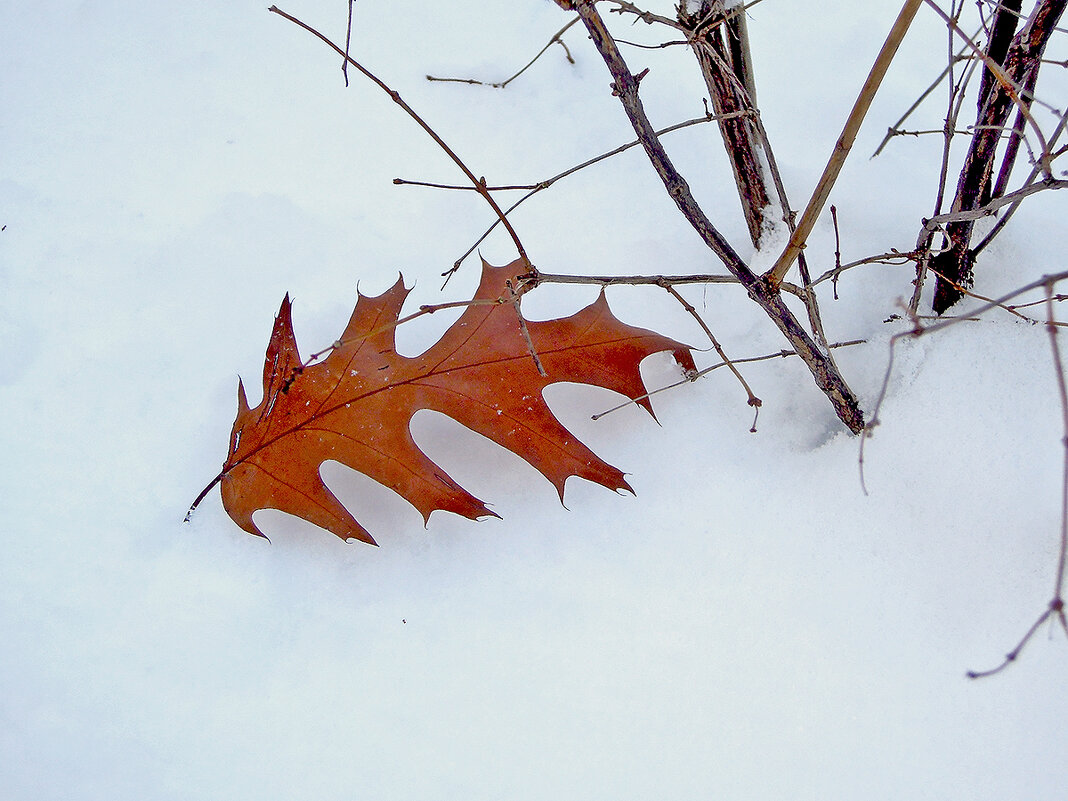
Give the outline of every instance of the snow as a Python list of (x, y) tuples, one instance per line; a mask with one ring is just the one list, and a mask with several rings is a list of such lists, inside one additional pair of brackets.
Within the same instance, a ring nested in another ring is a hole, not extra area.
[[(306, 354), (336, 339), (360, 290), (376, 295), (403, 274), (417, 304), (469, 298), (479, 271), (470, 259), (442, 293), (440, 276), (492, 220), (474, 194), (394, 186), (393, 177), (460, 183), (456, 169), (387, 97), (351, 71), (349, 89), (327, 48), (258, 4), (31, 3), (0, 8), (4, 169), (0, 179), (1, 452), (0, 483), (0, 766), (4, 799), (685, 799), (982, 799), (1059, 797), (1068, 779), (1063, 753), (1065, 638), (1041, 631), (1010, 671), (972, 683), (964, 671), (994, 666), (1050, 601), (1060, 520), (1061, 416), (1046, 331), (1002, 314), (900, 345), (879, 427), (865, 449), (866, 496), (858, 481), (858, 449), (800, 364), (782, 359), (752, 364), (744, 373), (764, 404), (755, 435), (743, 392), (725, 371), (654, 399), (659, 425), (635, 407), (590, 421), (618, 400), (609, 393), (562, 385), (548, 393), (562, 420), (603, 458), (627, 471), (635, 498), (572, 480), (563, 506), (532, 468), (441, 416), (421, 412), (412, 427), (424, 450), (503, 517), (474, 523), (436, 512), (425, 529), (412, 506), (335, 464), (322, 473), (382, 545), (349, 544), (279, 512), (257, 514), (272, 543), (246, 535), (226, 518), (215, 491), (183, 525), (187, 505), (219, 469), (233, 417), (238, 374), (256, 401), (263, 353), (278, 301), (291, 291), (298, 342)], [(393, 85), (489, 182), (537, 181), (632, 138), (600, 60), (577, 31), (567, 38), (576, 66), (556, 48), (505, 91), (424, 81), (425, 73), (504, 78), (564, 23), (554, 3), (457, 0), (393, 13), (389, 3), (359, 2), (351, 51)], [(896, 9), (832, 2), (818, 26), (784, 3), (749, 11), (764, 117), (795, 206), (807, 199)], [(665, 195), (638, 149), (568, 178), (523, 206), (513, 221), (536, 264), (546, 272), (671, 273), (717, 269)], [(934, 15), (920, 14), (836, 188), (844, 261), (910, 244), (933, 196), (938, 142), (899, 139), (876, 161), (866, 160), (890, 123), (940, 69), (945, 35)], [(830, 338), (868, 340), (835, 355), (868, 410), (883, 380), (897, 300), (911, 293), (909, 269), (872, 265), (842, 276), (838, 302), (821, 296)], [(1063, 198), (1036, 197), (981, 262), (976, 290), (992, 295), (1061, 268)], [(734, 243), (747, 240), (716, 131), (704, 125), (671, 135), (666, 144), (705, 207)], [(735, 290), (714, 285), (685, 289), (732, 357), (755, 356), (785, 347), (775, 329)], [(660, 126), (700, 114), (701, 81), (684, 53), (630, 50), (650, 113)], [(703, 347), (700, 330), (663, 291), (618, 287), (608, 294), (618, 316)], [(544, 287), (523, 299), (532, 317), (570, 313), (597, 295), (590, 287)], [(283, 9), (343, 40), (344, 4), (297, 0)], [(457, 317), (442, 311), (401, 329), (400, 348), (414, 355)], [(833, 265), (834, 232), (822, 219), (807, 250), (815, 274)], [(653, 387), (678, 379), (669, 358), (651, 357), (644, 370)], [(510, 241), (497, 231), (480, 252), (498, 265), (515, 257)]]

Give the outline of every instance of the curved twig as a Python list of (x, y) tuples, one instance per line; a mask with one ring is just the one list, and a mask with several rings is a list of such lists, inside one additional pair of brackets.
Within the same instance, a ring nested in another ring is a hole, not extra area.
[(461, 170), (494, 211), (514, 242), (520, 258), (529, 266), (530, 261), (518, 236), (504, 213), (483, 183), (466, 165), (459, 157), (414, 109), (403, 100), (398, 92), (390, 87), (374, 74), (352, 58), (339, 46), (319, 31), (295, 17), (272, 5), (267, 11), (277, 14), (309, 32), (325, 43), (388, 95), (398, 105), (421, 127)]

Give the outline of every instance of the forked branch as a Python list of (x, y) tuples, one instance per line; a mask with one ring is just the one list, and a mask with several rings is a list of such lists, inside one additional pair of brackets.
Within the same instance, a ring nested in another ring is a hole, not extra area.
[(358, 62), (351, 58), (344, 48), (340, 47), (322, 33), (295, 17), (272, 5), (268, 10), (288, 20), (317, 37), (344, 59), (346, 64), (350, 64), (382, 90), (418, 124), (462, 171), (498, 217), (515, 244), (519, 256), (526, 264), (531, 265), (526, 252), (517, 234), (508, 219), (484, 184), (467, 166), (451, 148), (411, 106), (401, 98), (400, 94)]
[(645, 111), (639, 95), (637, 77), (632, 74), (592, 0), (557, 0), (558, 5), (577, 12), (613, 78), (613, 87), (653, 167), (676, 206), (706, 244), (777, 326), (812, 373), (817, 385), (827, 396), (839, 417), (852, 432), (858, 433), (863, 429), (864, 421), (857, 399), (826, 352), (818, 346), (784, 303), (778, 288), (756, 276), (706, 215), (695, 199), (686, 181), (671, 161)]

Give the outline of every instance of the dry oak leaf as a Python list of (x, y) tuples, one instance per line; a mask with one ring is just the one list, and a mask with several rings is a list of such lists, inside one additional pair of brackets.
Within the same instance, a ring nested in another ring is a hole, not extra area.
[[(303, 367), (293, 332), (288, 294), (281, 305), (268, 346), (263, 377), (263, 401), (251, 409), (241, 384), (228, 457), (219, 476), (225, 511), (245, 531), (264, 537), (252, 519), (255, 510), (271, 508), (291, 513), (347, 539), (354, 538), (374, 545), (374, 540), (322, 482), (318, 467), (327, 460), (336, 460), (390, 488), (414, 505), (426, 520), (435, 509), (451, 511), (471, 519), (496, 515), (418, 449), (408, 429), (411, 418), (420, 408), (441, 412), (522, 457), (550, 480), (562, 496), (567, 477), (579, 476), (614, 490), (629, 489), (622, 472), (601, 460), (559, 423), (543, 400), (542, 391), (549, 384), (566, 381), (606, 387), (635, 400), (651, 412), (638, 364), (649, 354), (670, 350), (684, 370), (695, 368), (688, 346), (653, 332), (624, 324), (612, 315), (604, 295), (569, 318), (525, 323), (529, 344), (511, 293), (528, 268), (519, 260), (499, 269), (483, 262), (482, 280), (472, 302), (436, 344), (414, 359), (395, 351), (395, 329), (408, 291), (401, 280), (377, 298), (360, 295), (349, 323), (325, 360)], [(534, 353), (547, 374), (541, 375)]]

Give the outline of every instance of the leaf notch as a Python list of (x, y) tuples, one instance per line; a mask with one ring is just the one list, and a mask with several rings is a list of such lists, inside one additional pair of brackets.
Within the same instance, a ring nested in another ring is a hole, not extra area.
[(376, 298), (361, 294), (343, 334), (323, 360), (305, 366), (300, 357), (293, 330), (289, 295), (282, 302), (267, 348), (263, 374), (263, 399), (254, 409), (249, 406), (243, 385), (239, 381), (238, 410), (220, 480), (224, 509), (248, 533), (265, 536), (253, 520), (255, 510), (271, 508), (294, 514), (339, 536), (374, 544), (375, 540), (323, 483), (318, 467), (332, 458), (393, 490), (417, 508), (426, 522), (433, 511), (450, 511), (471, 519), (497, 515), (419, 450), (410, 433), (410, 419), (420, 408), (440, 412), (525, 459), (554, 485), (562, 501), (566, 479), (576, 475), (614, 490), (632, 490), (621, 471), (600, 459), (555, 419), (541, 393), (551, 383), (572, 382), (604, 387), (624, 395), (653, 413), (638, 366), (646, 356), (669, 350), (684, 370), (695, 369), (690, 347), (654, 332), (625, 324), (612, 314), (603, 291), (593, 303), (567, 318), (528, 322), (519, 315), (512, 291), (530, 270), (521, 258), (502, 268), (483, 263), (482, 279), (472, 301), (436, 343), (415, 358), (396, 353), (395, 331), (408, 292), (401, 279)]

